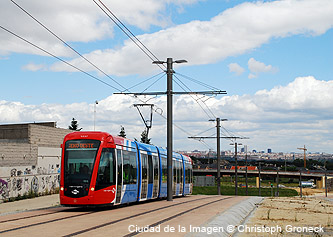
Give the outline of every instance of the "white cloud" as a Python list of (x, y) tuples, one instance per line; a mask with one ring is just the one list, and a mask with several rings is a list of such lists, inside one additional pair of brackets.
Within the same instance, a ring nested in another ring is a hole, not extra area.
[(24, 70), (35, 71), (42, 70), (46, 70), (46, 68), (47, 66), (43, 64), (38, 64), (30, 63), (28, 64), (23, 66), (22, 69)]
[[(181, 25), (176, 26), (150, 34), (139, 35), (138, 38), (153, 52), (162, 60), (173, 55), (173, 58), (187, 59), (190, 65), (213, 63), (231, 56), (239, 55), (258, 47), (274, 38), (303, 34), (308, 35), (319, 35), (324, 33), (333, 26), (333, 1), (329, 0), (308, 0), (294, 1), (286, 0), (284, 1), (270, 1), (264, 2), (244, 3), (227, 10), (214, 17), (209, 21), (194, 21)], [(150, 61), (133, 43), (128, 40), (120, 47), (112, 49), (94, 51), (87, 55), (88, 58), (95, 61), (109, 73), (119, 75), (126, 75), (136, 73), (146, 74), (152, 71), (156, 67), (149, 67)], [(90, 66), (83, 63), (81, 59), (76, 59), (72, 62), (89, 70)], [(57, 70), (61, 69), (62, 65), (57, 65)], [(136, 58), (129, 63), (127, 60)], [(61, 70), (68, 70), (64, 68)]]
[(240, 66), (240, 65), (236, 63), (232, 63), (228, 65), (229, 71), (232, 72), (236, 73), (237, 76), (238, 74), (238, 76), (242, 74), (245, 70), (245, 69)]
[[(116, 27), (103, 11), (92, 1), (70, 0), (72, 1), (62, 0), (53, 1), (33, 0), (28, 1), (15, 1), (34, 17), (61, 38), (67, 42), (89, 42), (101, 40), (114, 37), (113, 29)], [(139, 1), (135, 0), (107, 0), (103, 3), (127, 25), (133, 26), (147, 30), (152, 26), (165, 27), (172, 24), (171, 20), (167, 17), (166, 6), (172, 4), (179, 6), (196, 3), (201, 0), (143, 0)], [(16, 6), (10, 1), (0, 1), (0, 25), (50, 52), (59, 56), (74, 56), (72, 52), (41, 26)], [(32, 46), (18, 39), (7, 32), (0, 29), (0, 54), (7, 54), (11, 52), (25, 53), (43, 55), (43, 53)]]
[(272, 73), (277, 71), (277, 68), (276, 68), (271, 65), (266, 65), (262, 62), (260, 62), (254, 59), (255, 58), (250, 58), (248, 61), (248, 67), (251, 72), (248, 77), (248, 78), (252, 79), (257, 77), (259, 73), (266, 72), (272, 72)]
[[(333, 141), (331, 135), (333, 128), (333, 81), (320, 81), (311, 76), (306, 77), (299, 77), (287, 85), (283, 86), (277, 86), (270, 90), (261, 90), (253, 95), (231, 96), (226, 96), (219, 98), (213, 98), (207, 101), (209, 108), (220, 117), (230, 119), (222, 125), (230, 130), (251, 138), (245, 142), (251, 147), (259, 149), (271, 148), (276, 151), (280, 150), (291, 151), (299, 145), (311, 143), (312, 151), (324, 151), (333, 153)], [(63, 105), (55, 104), (27, 105), (17, 102), (0, 101), (0, 123), (6, 123), (42, 121), (57, 121), (59, 127), (67, 128), (72, 118), (76, 118), (83, 130), (93, 130), (94, 104), (78, 103)], [(145, 127), (137, 111), (132, 105), (139, 102), (136, 98), (127, 96), (113, 95), (100, 101), (96, 108), (96, 129), (116, 134), (120, 131), (120, 125), (125, 127), (128, 138), (138, 138)], [(199, 144), (187, 139), (188, 135), (194, 135), (206, 130), (214, 125), (208, 122), (207, 116), (192, 98), (184, 96), (174, 98), (174, 123), (183, 129), (174, 128), (175, 149), (191, 149), (198, 148)], [(152, 140), (156, 145), (165, 146), (166, 142), (166, 120), (154, 112), (152, 131), (151, 129)], [(160, 97), (150, 101), (160, 108), (158, 112), (163, 111), (163, 116), (166, 116), (166, 97)]]
[(248, 62), (248, 66), (250, 71), (254, 73), (266, 72), (270, 72), (274, 70), (274, 68), (270, 65), (265, 65), (264, 63), (257, 61), (253, 58), (250, 58)]

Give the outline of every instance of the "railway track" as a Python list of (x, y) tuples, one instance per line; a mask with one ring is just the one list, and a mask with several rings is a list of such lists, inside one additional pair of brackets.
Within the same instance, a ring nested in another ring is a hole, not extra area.
[(163, 201), (145, 202), (140, 204), (127, 206), (119, 208), (117, 207), (92, 209), (74, 208), (54, 208), (50, 213), (49, 209), (39, 211), (38, 213), (34, 212), (28, 212), (5, 216), (0, 217), (0, 236), (19, 236), (29, 234), (40, 234), (42, 229), (48, 231), (43, 235), (50, 236), (73, 236), (95, 234), (101, 232), (108, 233), (112, 233), (112, 236), (134, 236), (142, 233), (139, 231), (134, 231), (130, 232), (128, 226), (130, 225), (154, 227), (174, 221), (181, 220), (181, 218), (197, 211), (204, 210), (208, 207), (211, 207), (229, 199), (234, 199), (234, 197), (204, 196), (188, 196), (190, 197), (177, 198), (172, 202)]

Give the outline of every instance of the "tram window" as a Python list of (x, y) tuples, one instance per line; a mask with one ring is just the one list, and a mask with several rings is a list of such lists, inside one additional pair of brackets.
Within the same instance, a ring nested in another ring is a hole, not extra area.
[(104, 148), (103, 148), (99, 164), (98, 172), (96, 182), (96, 190), (99, 190), (108, 187), (112, 185), (115, 185), (115, 175), (116, 177), (115, 170), (115, 169), (114, 149)]
[(148, 157), (147, 154), (141, 154), (142, 172), (142, 178), (143, 182), (146, 182), (147, 178), (147, 161)]
[(122, 179), (123, 175), (122, 168), (122, 150), (118, 149), (117, 150), (117, 161), (118, 171), (117, 178), (118, 176), (117, 184), (117, 188), (116, 203), (120, 203), (121, 195)]
[(177, 183), (181, 183), (181, 164), (179, 160), (178, 165), (178, 175), (177, 180), (178, 178)]
[(162, 183), (167, 183), (167, 161), (166, 157), (161, 157), (162, 163)]
[(124, 149), (123, 154), (123, 183), (126, 184), (135, 184), (137, 179), (137, 171), (136, 158), (136, 154), (135, 152), (125, 151)]
[(186, 181), (184, 182), (189, 183), (190, 183), (190, 175), (189, 168), (189, 164), (186, 163), (185, 166), (185, 175), (186, 179), (185, 177)]
[(153, 165), (152, 156), (150, 155), (148, 155), (148, 183), (151, 184), (153, 183)]
[(158, 175), (159, 175), (158, 171), (159, 169), (159, 165), (158, 161), (159, 161), (157, 156), (153, 156), (154, 162), (154, 180), (158, 180)]
[(173, 175), (174, 179), (172, 180), (174, 180), (174, 184), (178, 183), (177, 182), (177, 161), (173, 160)]

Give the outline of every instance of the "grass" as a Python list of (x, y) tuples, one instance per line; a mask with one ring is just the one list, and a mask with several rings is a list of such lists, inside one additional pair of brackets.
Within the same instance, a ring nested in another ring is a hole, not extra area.
[[(216, 186), (204, 187), (199, 187), (195, 186), (194, 188), (193, 186), (193, 195), (199, 195), (197, 194), (208, 195), (217, 195), (217, 188)], [(279, 195), (280, 197), (284, 197), (297, 196), (298, 194), (296, 190), (290, 189), (285, 189), (287, 188), (281, 189), (280, 187), (279, 191)], [(221, 194), (224, 195), (235, 195), (235, 187), (233, 186), (229, 186), (221, 185)], [(257, 188), (248, 188), (248, 196), (259, 196), (259, 189)], [(261, 196), (270, 197), (271, 195), (271, 188), (261, 188)], [(241, 187), (243, 188), (238, 188), (238, 195), (241, 196), (245, 196), (245, 188)], [(274, 188), (273, 187), (273, 193), (274, 195), (277, 190), (278, 189)]]

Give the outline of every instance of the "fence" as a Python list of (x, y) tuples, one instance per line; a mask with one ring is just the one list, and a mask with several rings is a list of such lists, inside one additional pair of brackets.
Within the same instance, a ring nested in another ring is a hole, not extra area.
[(195, 176), (194, 179), (194, 186), (201, 186), (199, 187), (208, 186), (215, 186), (215, 177), (213, 176)]

